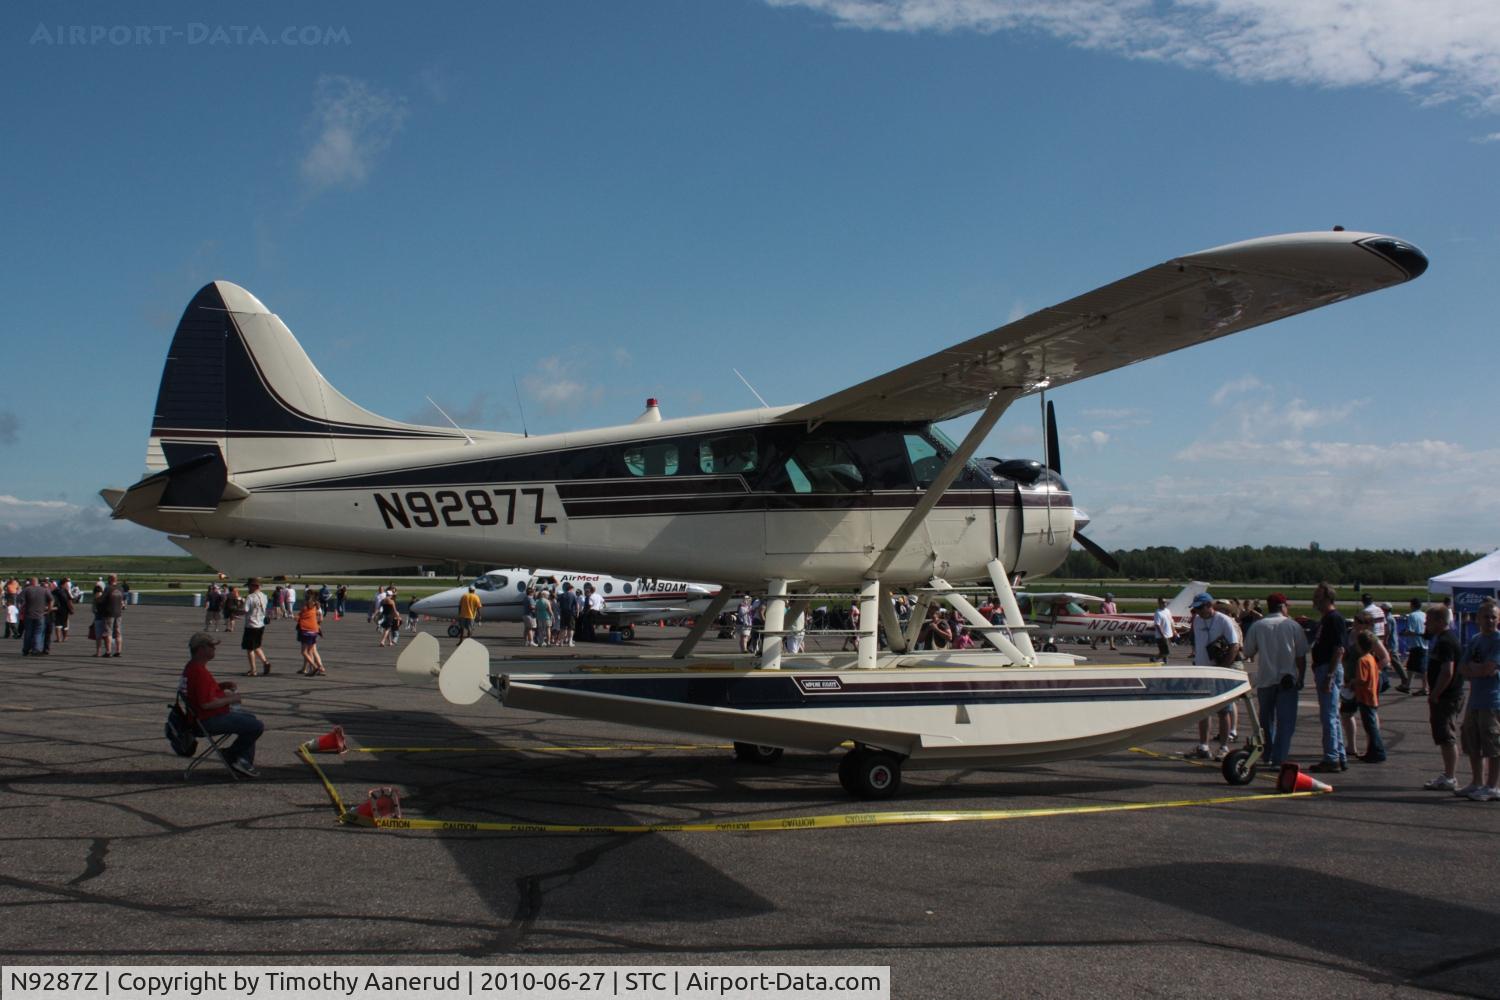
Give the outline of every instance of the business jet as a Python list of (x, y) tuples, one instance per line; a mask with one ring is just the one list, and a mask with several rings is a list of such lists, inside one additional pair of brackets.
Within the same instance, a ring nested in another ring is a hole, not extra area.
[[(457, 619), (459, 600), (472, 586), (481, 603), (480, 621), (522, 622), (525, 593), (529, 587), (561, 589), (567, 583), (581, 594), (586, 583), (592, 586), (605, 603), (601, 621), (628, 642), (633, 636), (636, 622), (695, 616), (708, 608), (718, 588), (702, 584), (646, 578), (628, 578), (545, 569), (503, 568), (491, 570), (475, 578), (470, 585), (452, 588), (413, 602), (412, 611), (435, 618)], [(457, 637), (461, 632), (456, 624), (448, 629), (449, 636)]]
[[(1108, 753), (1172, 731), (1249, 691), (1245, 673), (1216, 667), (1093, 664), (1035, 649), (1009, 580), (1054, 570), (1081, 534), (1082, 516), (1061, 473), (1050, 421), (1044, 419), (1048, 462), (974, 460), (978, 447), (1010, 405), (1053, 388), (1417, 278), (1428, 266), (1422, 251), (1394, 237), (1338, 230), (1265, 237), (1179, 256), (811, 403), (666, 420), (655, 406), (623, 426), (530, 437), (396, 422), (357, 406), (326, 381), (282, 321), (244, 288), (222, 280), (205, 285), (188, 304), (168, 351), (147, 448), (147, 475), (126, 490), (101, 490), (115, 516), (166, 532), (186, 550), (226, 573), (321, 572), (440, 560), (588, 568), (598, 572), (716, 581), (722, 589), (669, 658), (490, 661), (484, 645), (469, 640), (439, 664), (437, 638), (408, 646), (397, 671), (460, 702), (492, 696), (508, 707), (677, 730), (732, 740), (752, 758), (791, 749), (830, 752), (852, 740), (839, 780), (852, 795), (877, 798), (895, 793), (904, 764), (1023, 763)], [(765, 595), (764, 642), (755, 658), (695, 655), (697, 642), (737, 587)], [(984, 651), (915, 651), (889, 600), (898, 587), (919, 595), (910, 621), (919, 629), (928, 602), (944, 602), (994, 648)], [(811, 601), (841, 597), (859, 602), (853, 653), (785, 653)], [(1002, 603), (1005, 627), (991, 626), (957, 587), (987, 578)], [(1227, 780), (1249, 782), (1259, 753), (1252, 745), (1225, 758)], [(977, 413), (961, 442), (949, 440), (937, 423)]]

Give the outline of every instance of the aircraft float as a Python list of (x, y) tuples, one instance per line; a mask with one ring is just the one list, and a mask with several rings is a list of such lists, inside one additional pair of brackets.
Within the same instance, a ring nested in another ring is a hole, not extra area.
[[(719, 588), (703, 584), (647, 578), (623, 578), (608, 575), (510, 567), (490, 570), (474, 579), (469, 585), (452, 588), (415, 601), (410, 608), (416, 613), (442, 619), (457, 619), (459, 600), (472, 586), (481, 603), (480, 621), (522, 622), (526, 590), (533, 587), (560, 588), (566, 583), (582, 594), (584, 585), (589, 583), (605, 602), (600, 624), (608, 626), (626, 641), (631, 640), (635, 623), (693, 616), (705, 610)], [(447, 629), (452, 638), (461, 634), (456, 624)]]
[[(466, 641), (439, 669), (436, 638), (408, 646), (397, 669), (463, 703), (493, 696), (506, 706), (734, 740), (742, 757), (771, 758), (785, 748), (831, 752), (852, 741), (838, 772), (853, 795), (878, 799), (897, 791), (903, 765), (1019, 764), (1106, 753), (1162, 736), (1250, 691), (1244, 672), (1212, 667), (1098, 664), (1035, 649), (1009, 580), (1052, 571), (1077, 539), (1082, 517), (1055, 463), (973, 461), (979, 445), (1008, 408), (1026, 396), (1414, 279), (1428, 267), (1421, 250), (1390, 236), (1336, 230), (1265, 237), (1179, 256), (810, 403), (666, 420), (655, 406), (627, 425), (531, 437), (396, 422), (360, 408), (327, 383), (283, 322), (248, 291), (224, 280), (206, 284), (189, 303), (169, 347), (148, 444), (146, 475), (127, 490), (103, 490), (116, 516), (168, 533), (184, 548), (227, 574), (325, 572), (443, 559), (592, 568), (599, 572), (714, 580), (722, 589), (670, 657), (490, 660), (482, 644)], [(766, 595), (764, 641), (757, 657), (693, 655), (698, 641), (737, 587)], [(855, 652), (784, 655), (783, 638), (797, 630), (811, 601), (847, 595), (862, 611)], [(931, 601), (944, 602), (994, 648), (988, 651), (914, 652), (914, 636)], [(987, 579), (1002, 602), (1005, 626), (991, 626), (954, 585)], [(1225, 759), (1225, 778), (1248, 783), (1260, 752), (1250, 745)], [(888, 598), (899, 587), (919, 596), (905, 632)], [(962, 442), (952, 442), (935, 424), (978, 413)], [(1049, 459), (1056, 453), (1055, 419), (1046, 421)], [(877, 625), (884, 625), (890, 648), (879, 650)]]

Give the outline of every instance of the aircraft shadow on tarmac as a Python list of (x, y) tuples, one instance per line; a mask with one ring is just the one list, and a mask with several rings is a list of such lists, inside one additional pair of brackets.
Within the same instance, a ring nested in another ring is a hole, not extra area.
[[(508, 726), (504, 738), (469, 728), (438, 714), (350, 711), (331, 711), (326, 715), (362, 746), (447, 746), (475, 748), (474, 752), (379, 754), (380, 774), (395, 775), (415, 791), (412, 806), (430, 819), (494, 819), (498, 807), (507, 821), (569, 823), (693, 822), (756, 818), (814, 805), (832, 813), (871, 807), (849, 801), (834, 777), (840, 755), (790, 754), (771, 767), (737, 761), (728, 749), (698, 751), (612, 750), (553, 753), (545, 748), (578, 744), (578, 737), (531, 728), (519, 731)], [(1102, 796), (1155, 786), (1147, 780), (1079, 777), (1037, 766), (1006, 769), (981, 768), (913, 773), (898, 799), (875, 808), (923, 808), (941, 798), (941, 808), (995, 808), (1028, 797)], [(537, 752), (496, 753), (496, 749), (531, 743)], [(681, 737), (665, 737), (658, 744), (672, 744)]]
[[(1496, 914), (1440, 898), (1444, 879), (1458, 874), (1445, 865), (1430, 897), (1304, 868), (1268, 863), (1208, 862), (1083, 871), (1074, 876), (1078, 881), (1114, 889), (1200, 916), (1232, 923), (1237, 930), (1278, 938), (1326, 955), (1330, 964), (1353, 964), (1383, 970), (1404, 981), (1429, 980), (1422, 985), (1434, 987), (1433, 977), (1478, 976), (1488, 984), (1477, 995), (1494, 996), (1492, 963), (1500, 959), (1493, 937)], [(1379, 865), (1380, 856), (1372, 853), (1368, 860)], [(1226, 908), (1225, 900), (1232, 894), (1236, 902)]]
[[(609, 923), (733, 920), (776, 911), (776, 906), (668, 838), (625, 834), (577, 836), (510, 834), (437, 833), (419, 835), (439, 838), (458, 869), (488, 907), (518, 935), (544, 914), (549, 922)], [(534, 755), (493, 751), (524, 741), (500, 740), (435, 714), (334, 711), (327, 715), (363, 746), (456, 746), (480, 749), (470, 753), (349, 754), (329, 776), (347, 793), (363, 783), (400, 785), (404, 790), (403, 809), (426, 818), (462, 821), (619, 825), (700, 820), (703, 814), (678, 808), (663, 816), (630, 809), (636, 782), (607, 783), (601, 779), (629, 764), (613, 752), (606, 760), (584, 754), (567, 754), (563, 759), (538, 761)], [(689, 774), (700, 758), (677, 766), (678, 776)], [(539, 748), (550, 743), (529, 734)]]

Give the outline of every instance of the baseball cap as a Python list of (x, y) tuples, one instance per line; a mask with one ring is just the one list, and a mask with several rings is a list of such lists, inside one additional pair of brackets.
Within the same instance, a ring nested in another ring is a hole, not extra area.
[(1191, 603), (1191, 608), (1195, 609), (1207, 605), (1213, 604), (1214, 600), (1210, 593), (1206, 592), (1202, 592), (1195, 596)]
[(207, 633), (201, 632), (197, 632), (192, 635), (188, 641), (188, 646), (190, 653), (205, 645), (214, 646), (219, 645), (219, 640)]
[(1283, 594), (1279, 592), (1274, 592), (1268, 595), (1267, 600), (1267, 605), (1289, 605), (1287, 597)]

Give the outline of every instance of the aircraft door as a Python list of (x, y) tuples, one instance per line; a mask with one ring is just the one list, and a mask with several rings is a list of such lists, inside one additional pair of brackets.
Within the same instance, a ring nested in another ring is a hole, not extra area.
[(866, 501), (872, 495), (861, 468), (845, 445), (834, 438), (812, 437), (802, 440), (782, 464), (790, 490), (773, 497), (765, 515), (766, 547), (767, 554), (832, 554), (867, 553), (873, 550), (870, 504)]

